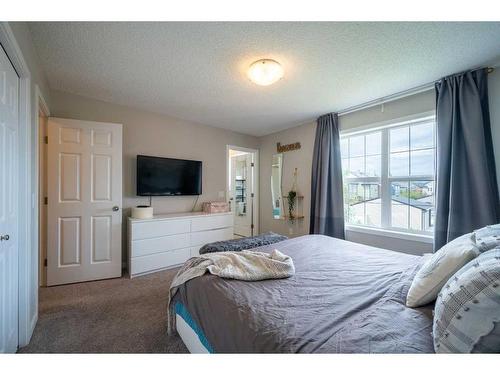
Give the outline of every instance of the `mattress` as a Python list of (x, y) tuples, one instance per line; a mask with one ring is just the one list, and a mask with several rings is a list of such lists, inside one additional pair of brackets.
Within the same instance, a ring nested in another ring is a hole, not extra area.
[[(421, 257), (385, 250), (319, 235), (309, 235), (258, 248), (255, 250), (269, 252), (276, 248), (283, 253), (291, 256), (294, 261), (296, 273), (292, 278), (251, 282), (225, 279), (209, 274), (189, 281), (180, 287), (174, 298), (176, 312), (208, 352), (223, 353), (433, 353), (432, 336), (432, 305), (421, 308), (412, 309), (405, 306), (406, 295), (412, 280), (422, 261)], [(182, 334), (185, 342), (188, 334)]]

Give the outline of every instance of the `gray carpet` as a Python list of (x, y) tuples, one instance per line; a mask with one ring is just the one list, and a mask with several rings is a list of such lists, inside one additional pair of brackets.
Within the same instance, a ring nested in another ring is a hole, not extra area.
[(169, 285), (177, 270), (169, 270), (133, 279), (126, 277), (114, 279), (52, 287), (40, 289), (39, 318), (33, 336), (29, 345), (19, 350), (20, 353), (188, 353), (187, 349), (179, 337), (167, 337), (166, 332), (166, 306)]

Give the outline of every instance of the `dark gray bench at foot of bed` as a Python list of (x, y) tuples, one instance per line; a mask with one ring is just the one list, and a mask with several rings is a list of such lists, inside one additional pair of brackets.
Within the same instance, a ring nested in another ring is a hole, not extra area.
[(272, 232), (268, 232), (257, 236), (243, 238), (216, 242), (204, 245), (198, 253), (203, 254), (216, 252), (235, 251), (239, 251), (246, 250), (258, 247), (275, 243), (288, 239), (286, 236), (278, 234)]

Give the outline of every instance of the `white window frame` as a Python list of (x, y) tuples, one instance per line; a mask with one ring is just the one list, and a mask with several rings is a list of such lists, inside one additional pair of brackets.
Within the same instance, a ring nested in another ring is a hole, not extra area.
[[(348, 178), (348, 182), (368, 182), (380, 183), (381, 211), (381, 227), (370, 226), (345, 222), (345, 229), (363, 233), (372, 233), (392, 237), (432, 243), (434, 235), (434, 231), (423, 231), (406, 228), (391, 227), (391, 195), (390, 186), (393, 181), (408, 181), (434, 180), (434, 195), (436, 190), (436, 185), (437, 157), (435, 157), (434, 175), (395, 177), (389, 176), (390, 161), (389, 138), (390, 129), (426, 122), (435, 121), (435, 110), (401, 118), (372, 124), (354, 129), (341, 130), (340, 135), (341, 140), (352, 136), (369, 134), (374, 132), (381, 131), (381, 177), (372, 177)], [(434, 139), (436, 140), (436, 126), (434, 129)], [(409, 161), (411, 169), (411, 155)], [(438, 146), (435, 144), (434, 149)]]

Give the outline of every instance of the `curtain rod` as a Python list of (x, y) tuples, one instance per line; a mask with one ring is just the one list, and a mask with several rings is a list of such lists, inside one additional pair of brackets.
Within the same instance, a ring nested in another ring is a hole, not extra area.
[[(358, 111), (362, 109), (366, 109), (374, 106), (381, 105), (385, 103), (427, 91), (433, 89), (435, 84), (439, 79), (407, 90), (406, 90), (393, 94), (380, 98), (369, 101), (358, 105), (352, 106), (337, 112), (339, 117), (350, 113)], [(487, 67), (487, 73), (492, 73), (495, 68), (491, 67)]]

